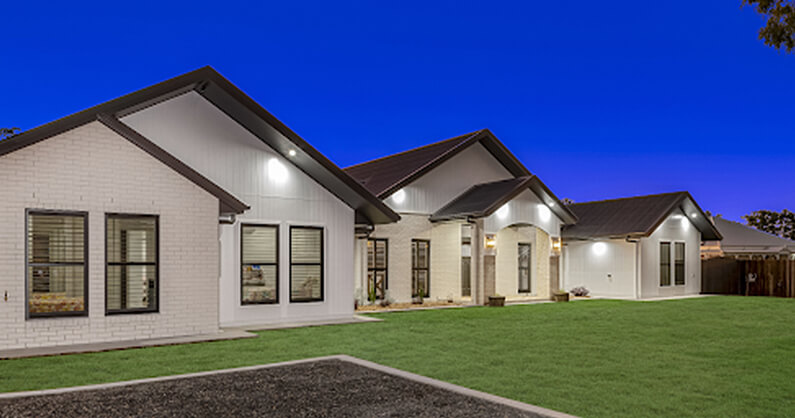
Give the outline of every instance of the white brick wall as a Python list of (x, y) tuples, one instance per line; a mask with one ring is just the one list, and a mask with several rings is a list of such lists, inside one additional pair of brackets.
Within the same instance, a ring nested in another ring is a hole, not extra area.
[[(0, 297), (8, 292), (8, 301), (0, 300), (0, 349), (61, 345), (209, 333), (218, 330), (218, 200), (208, 193), (99, 123), (93, 122), (9, 154), (0, 157)], [(89, 317), (39, 319), (25, 319), (25, 208), (79, 211), (88, 211)], [(160, 313), (105, 316), (104, 296), (105, 276), (104, 260), (105, 212), (155, 214), (160, 216)]]

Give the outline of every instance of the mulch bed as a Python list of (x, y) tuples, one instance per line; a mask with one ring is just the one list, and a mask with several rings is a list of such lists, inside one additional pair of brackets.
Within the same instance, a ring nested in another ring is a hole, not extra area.
[(340, 360), (323, 360), (314, 362), (248, 371), (219, 374), (105, 389), (10, 399), (0, 399), (0, 417), (28, 417), (56, 416), (60, 417), (179, 416), (289, 416), (293, 417), (346, 416), (432, 417), (445, 416), (472, 417), (528, 417), (534, 414), (437, 388)]

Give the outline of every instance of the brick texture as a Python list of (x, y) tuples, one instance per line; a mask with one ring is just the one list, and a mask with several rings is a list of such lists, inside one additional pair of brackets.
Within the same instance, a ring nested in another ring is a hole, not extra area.
[[(93, 122), (0, 157), (0, 277), (0, 298), (7, 292), (8, 300), (0, 300), (0, 349), (18, 348), (165, 337), (216, 332), (218, 328), (218, 273), (219, 267), (218, 200), (208, 193), (99, 123)], [(25, 239), (25, 212), (27, 208), (88, 212), (89, 315), (85, 317), (25, 319)], [(160, 215), (160, 313), (105, 316), (105, 217), (105, 213), (128, 213)]]

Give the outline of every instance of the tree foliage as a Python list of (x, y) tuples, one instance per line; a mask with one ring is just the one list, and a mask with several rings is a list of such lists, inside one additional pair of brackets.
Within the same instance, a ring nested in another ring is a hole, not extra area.
[(795, 240), (795, 213), (785, 209), (779, 212), (764, 210), (755, 211), (748, 215), (743, 216), (748, 225), (760, 230), (791, 240)]
[(0, 128), (0, 139), (4, 139), (4, 138), (12, 136), (19, 131), (21, 129), (14, 127), (10, 128)]
[(753, 7), (759, 13), (767, 17), (767, 23), (759, 30), (759, 39), (764, 40), (765, 44), (780, 50), (783, 48), (789, 53), (795, 49), (795, 0), (742, 0), (743, 6), (748, 5)]

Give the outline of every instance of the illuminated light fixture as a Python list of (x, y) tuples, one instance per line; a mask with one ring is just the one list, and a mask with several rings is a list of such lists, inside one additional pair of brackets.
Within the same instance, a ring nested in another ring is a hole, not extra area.
[(560, 238), (552, 238), (552, 249), (556, 252), (560, 252), (562, 247), (562, 242)]
[(607, 251), (607, 245), (603, 242), (597, 242), (593, 244), (592, 249), (593, 253), (598, 256), (600, 256), (604, 255)]
[(290, 149), (288, 152), (288, 154), (290, 157), (294, 157), (296, 155), (296, 151), (294, 149)]
[(691, 217), (695, 219), (696, 217), (697, 219), (698, 215), (697, 213), (693, 213), (692, 215), (691, 213)]
[(267, 166), (268, 173), (268, 177), (273, 181), (277, 183), (284, 183), (287, 179), (288, 173), (287, 169), (279, 160), (275, 158), (271, 158), (268, 163), (268, 168)]
[(405, 201), (406, 195), (405, 191), (402, 189), (400, 189), (391, 196), (392, 200), (397, 204), (401, 204)]
[(541, 204), (538, 208), (539, 217), (542, 222), (548, 222), (551, 218), (551, 212), (549, 208), (545, 205)]
[(502, 220), (503, 219), (504, 219), (509, 215), (510, 209), (508, 205), (509, 204), (504, 204), (496, 213), (497, 217)]
[(485, 237), (485, 247), (488, 248), (496, 248), (497, 243), (495, 234), (487, 234)]
[(550, 207), (554, 207), (555, 205), (555, 203), (553, 202), (551, 202), (547, 205)]

